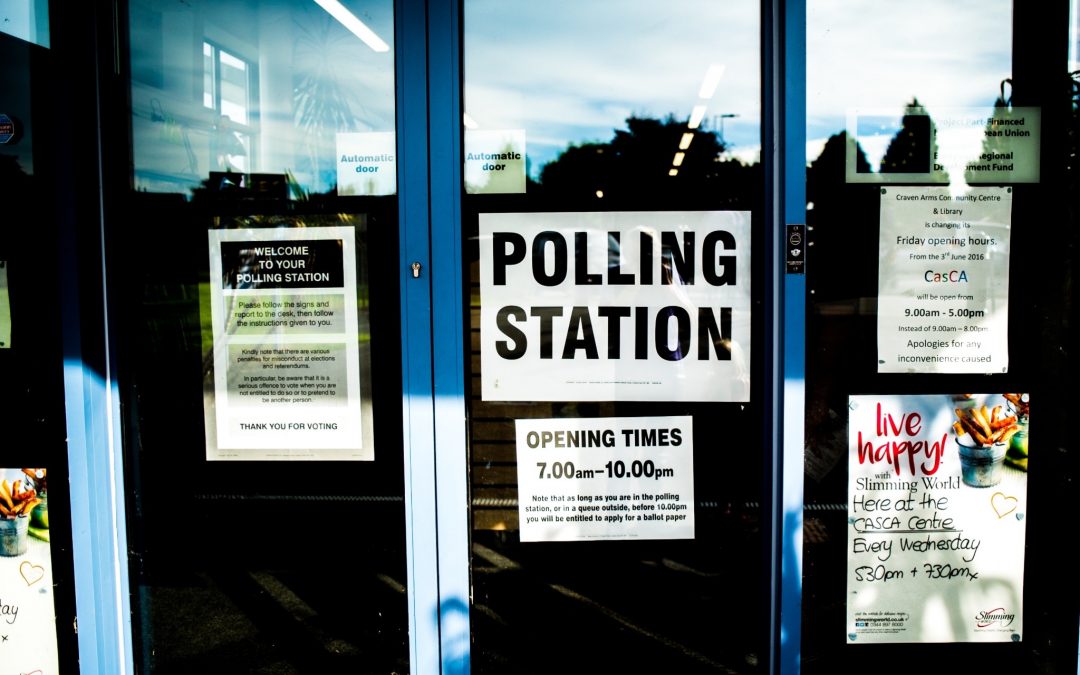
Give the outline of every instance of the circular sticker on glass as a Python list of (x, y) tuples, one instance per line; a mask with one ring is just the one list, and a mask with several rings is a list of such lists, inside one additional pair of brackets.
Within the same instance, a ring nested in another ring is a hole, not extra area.
[(15, 123), (10, 117), (5, 114), (0, 113), (0, 144), (6, 144), (14, 138), (15, 134)]

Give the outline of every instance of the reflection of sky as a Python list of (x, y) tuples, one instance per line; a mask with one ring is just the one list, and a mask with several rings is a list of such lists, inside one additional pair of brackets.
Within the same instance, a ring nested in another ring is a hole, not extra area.
[[(470, 0), (464, 4), (465, 108), (481, 129), (526, 129), (531, 174), (571, 144), (609, 141), (629, 116), (686, 119), (699, 100), (698, 88), (710, 64), (722, 64), (726, 69), (715, 94), (707, 103), (704, 128), (720, 130), (736, 156), (751, 157), (760, 145), (759, 7), (755, 2), (696, 3), (691, 0), (671, 0), (660, 5), (642, 0), (537, 3), (502, 0)], [(143, 88), (133, 91), (133, 107), (149, 123), (151, 101), (156, 100), (168, 117), (186, 128), (193, 143), (210, 133), (213, 121), (190, 92), (200, 89), (201, 63), (189, 57), (206, 37), (254, 62), (260, 85), (258, 113), (262, 144), (255, 152), (256, 170), (278, 172), (288, 168), (320, 190), (332, 183), (333, 161), (312, 162), (307, 157), (334, 158), (333, 135), (297, 132), (291, 98), (296, 79), (310, 74), (336, 81), (351, 111), (353, 131), (387, 131), (393, 128), (393, 56), (371, 52), (313, 3), (293, 4), (280, 0), (246, 3), (171, 2), (144, 0), (132, 3), (132, 69)], [(940, 108), (991, 105), (1011, 67), (1011, 3), (1006, 0), (912, 0), (902, 3), (855, 3), (838, 0), (812, 0), (808, 3), (807, 128), (809, 158), (814, 158), (826, 138), (843, 129), (846, 112), (855, 106), (897, 111), (916, 96), (933, 117)], [(157, 124), (136, 137), (136, 159), (167, 173), (189, 168), (183, 148), (163, 148), (158, 137), (170, 131)], [(393, 42), (392, 7), (386, 0), (349, 0), (344, 3), (384, 39)], [(206, 175), (208, 151), (196, 146), (199, 174)], [(149, 16), (161, 21), (154, 30), (142, 31), (141, 20)]]
[(901, 3), (857, 3), (850, 0), (812, 0), (807, 3), (807, 115), (808, 161), (816, 157), (828, 137), (844, 129), (846, 110), (856, 107), (893, 109), (898, 114), (916, 96), (932, 117), (939, 108), (991, 105), (999, 94), (1002, 80), (1011, 76), (1011, 0), (907, 0)]
[[(253, 79), (247, 92), (241, 77), (232, 77), (230, 90), (223, 92), (221, 113), (229, 115), (233, 128), (249, 136), (250, 170), (280, 174), (288, 171), (304, 189), (320, 192), (330, 189), (336, 181), (336, 132), (394, 131), (394, 53), (375, 53), (315, 3), (275, 0), (232, 2), (141, 0), (130, 5), (134, 161), (139, 188), (169, 191), (196, 186), (211, 171), (225, 169), (220, 157), (226, 134), (218, 113), (204, 106), (202, 44), (205, 39), (237, 59)], [(393, 44), (393, 4), (388, 0), (346, 0), (342, 3), (389, 44)], [(304, 96), (316, 103), (303, 108), (300, 103)], [(245, 93), (252, 97), (246, 110), (242, 102)], [(247, 170), (248, 162), (236, 160), (233, 164)], [(237, 126), (249, 112), (248, 127)]]
[(759, 147), (759, 7), (755, 2), (702, 3), (678, 0), (658, 4), (642, 0), (586, 2), (509, 2), (505, 0), (469, 0), (464, 9), (465, 108), (482, 129), (524, 128), (527, 134), (530, 171), (534, 174), (568, 145), (594, 141), (608, 142), (629, 116), (687, 119), (699, 101), (698, 90), (711, 63), (724, 64), (725, 72), (704, 116), (709, 125), (719, 114), (738, 114), (724, 121), (724, 139), (737, 147)]

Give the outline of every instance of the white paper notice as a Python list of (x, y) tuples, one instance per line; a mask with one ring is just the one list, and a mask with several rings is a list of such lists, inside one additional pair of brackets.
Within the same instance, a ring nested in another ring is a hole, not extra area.
[(508, 213), (480, 215), (481, 340), (482, 396), (486, 401), (749, 401), (751, 287), (750, 282), (750, 212), (711, 212)]
[(209, 231), (211, 271), (210, 278), (214, 343), (214, 398), (207, 401), (207, 459), (252, 460), (283, 459), (372, 460), (372, 452), (363, 448), (362, 439), (354, 230), (350, 227), (321, 227), (317, 228), (216, 230)]
[[(1027, 396), (1019, 394), (976, 395), (852, 396), (849, 402), (849, 454), (847, 602), (847, 643), (918, 642), (1018, 642), (1023, 634), (1023, 590), (1027, 480)], [(1025, 402), (1015, 409), (1007, 398)]]
[(890, 187), (881, 189), (878, 321), (878, 372), (937, 373), (1003, 373), (1008, 371), (1008, 303), (1010, 240), (1012, 201), (1011, 188), (971, 188), (955, 196), (946, 187)]
[[(7, 675), (31, 674), (52, 675), (59, 673), (56, 629), (55, 603), (48, 521), (39, 508), (36, 514), (11, 518), (0, 515), (0, 674)], [(0, 480), (7, 482), (9, 498), (17, 505), (22, 501), (11, 492), (25, 493), (30, 488), (21, 469), (0, 468)], [(0, 505), (8, 503), (0, 496)]]
[(341, 132), (336, 135), (338, 194), (344, 196), (375, 196), (396, 194), (396, 134), (392, 132)]
[(471, 194), (526, 193), (526, 170), (525, 155), (526, 151), (525, 130), (520, 129), (510, 130), (465, 130), (465, 163), (464, 168), (466, 192)]
[(1041, 109), (1036, 107), (1007, 107), (986, 106), (956, 108), (850, 109), (847, 122), (846, 175), (848, 182), (943, 184), (951, 185), (1037, 183), (1040, 179)]
[(521, 542), (582, 541), (600, 539), (693, 539), (695, 528), (692, 416), (673, 417), (528, 419), (516, 421), (520, 532)]

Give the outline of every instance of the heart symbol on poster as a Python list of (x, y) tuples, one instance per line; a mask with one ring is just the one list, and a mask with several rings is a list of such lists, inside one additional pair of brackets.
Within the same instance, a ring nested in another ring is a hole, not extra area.
[(23, 561), (18, 569), (27, 586), (31, 586), (43, 579), (45, 575), (45, 569), (41, 566), (35, 565), (28, 561)]
[(1015, 511), (1018, 507), (1018, 499), (1012, 496), (1008, 496), (1001, 492), (995, 492), (991, 497), (991, 505), (998, 518), (1001, 519)]

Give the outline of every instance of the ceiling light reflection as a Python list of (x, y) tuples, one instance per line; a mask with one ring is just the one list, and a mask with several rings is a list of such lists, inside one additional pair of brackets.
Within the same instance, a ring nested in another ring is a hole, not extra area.
[(687, 132), (682, 135), (679, 145), (679, 150), (686, 150), (690, 145), (693, 139), (694, 135), (692, 132)]
[(706, 109), (706, 105), (697, 105), (693, 107), (687, 127), (690, 129), (697, 129), (703, 120)]
[(711, 64), (704, 77), (699, 93), (699, 97), (703, 99), (708, 99), (712, 97), (725, 70), (724, 64)]
[(337, 0), (313, 0), (347, 29), (355, 35), (376, 52), (388, 52), (390, 48), (388, 44), (384, 41), (365, 24)]
[(677, 152), (674, 156), (672, 164), (676, 167), (681, 166), (685, 157), (685, 152)]

